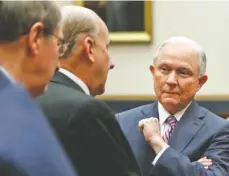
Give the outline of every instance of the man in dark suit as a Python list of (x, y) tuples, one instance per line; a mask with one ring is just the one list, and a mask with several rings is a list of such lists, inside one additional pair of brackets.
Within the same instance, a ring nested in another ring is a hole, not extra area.
[(204, 52), (198, 44), (192, 40), (184, 37), (172, 37), (159, 46), (156, 52), (153, 65), (149, 66), (154, 78), (154, 88), (158, 101), (151, 104), (139, 107), (117, 114), (117, 118), (131, 146), (144, 175), (145, 176), (227, 176), (229, 172), (229, 123), (225, 120), (212, 113), (208, 110), (200, 106), (195, 102), (194, 97), (197, 92), (207, 80), (206, 69), (206, 57)]
[(54, 128), (80, 176), (89, 176), (93, 175), (104, 176), (135, 176), (140, 175), (139, 168), (129, 145), (117, 122), (113, 113), (106, 104), (92, 97), (104, 93), (106, 79), (109, 69), (112, 69), (114, 66), (108, 53), (109, 37), (109, 33), (107, 28), (103, 21), (92, 11), (86, 8), (75, 6), (66, 6), (62, 8), (63, 20), (63, 28), (65, 39), (69, 45), (65, 54), (60, 58), (61, 68), (54, 76), (49, 86), (48, 90), (39, 100), (44, 111)]
[[(58, 43), (57, 35), (60, 39), (63, 35), (58, 25), (60, 21), (61, 17), (60, 11), (57, 5), (52, 2), (46, 1), (26, 1), (22, 2), (0, 1), (0, 96), (0, 176), (73, 176), (75, 175), (71, 165), (54, 134), (48, 122), (31, 96), (40, 95), (46, 89), (46, 85), (57, 67), (59, 54), (58, 49)], [(28, 92), (23, 88), (27, 88)]]

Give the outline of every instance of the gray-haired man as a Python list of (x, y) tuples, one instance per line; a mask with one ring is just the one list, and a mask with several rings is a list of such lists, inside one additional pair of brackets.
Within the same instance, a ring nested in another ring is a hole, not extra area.
[(61, 68), (54, 76), (49, 85), (48, 91), (39, 99), (43, 108), (45, 113), (55, 129), (73, 164), (81, 176), (88, 176), (92, 175), (101, 176), (133, 176), (140, 175), (139, 168), (129, 145), (117, 122), (113, 113), (105, 103), (94, 98), (93, 96), (100, 95), (105, 91), (105, 87), (108, 71), (114, 67), (112, 60), (109, 55), (108, 49), (109, 41), (109, 33), (106, 25), (94, 12), (86, 8), (75, 6), (66, 6), (62, 8), (63, 20), (63, 30), (65, 38), (68, 43), (68, 49), (60, 60)]
[(158, 100), (151, 104), (135, 108), (117, 115), (118, 120), (124, 132), (130, 143), (139, 164), (145, 176), (224, 176), (228, 176), (229, 170), (229, 123), (225, 120), (197, 104), (194, 99), (195, 95), (207, 80), (206, 67), (206, 57), (204, 52), (200, 46), (194, 41), (185, 37), (172, 37), (161, 44), (156, 51), (153, 64), (149, 66), (154, 79), (154, 90)]
[(0, 1), (0, 97), (0, 176), (73, 176), (75, 175), (70, 163), (62, 149), (47, 121), (32, 98), (44, 92), (49, 81), (57, 67), (59, 54), (62, 54), (63, 44), (63, 35), (59, 24), (61, 17), (59, 9), (57, 5), (50, 1)]

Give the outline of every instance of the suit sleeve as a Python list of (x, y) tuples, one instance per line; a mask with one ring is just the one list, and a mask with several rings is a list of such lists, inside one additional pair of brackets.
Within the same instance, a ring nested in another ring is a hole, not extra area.
[(152, 172), (152, 174), (154, 174), (162, 176), (168, 176), (166, 175), (175, 176), (228, 176), (229, 172), (229, 127), (227, 126), (219, 132), (219, 133), (215, 135), (211, 142), (211, 144), (208, 149), (207, 149), (203, 155), (203, 156), (207, 156), (208, 158), (212, 159), (213, 163), (213, 165), (207, 169), (204, 169), (203, 165), (197, 162), (191, 162), (188, 157), (182, 154), (177, 152), (177, 151), (170, 147), (166, 149), (164, 153), (161, 156), (155, 166)]
[(127, 176), (136, 176), (140, 175), (140, 172), (138, 166), (131, 149), (112, 111), (108, 107), (105, 103), (97, 100), (91, 100), (87, 102), (73, 114), (71, 116), (69, 124), (69, 131), (68, 138), (70, 139), (72, 150), (77, 151), (75, 158), (81, 163), (77, 163), (84, 174), (88, 170), (95, 170), (94, 174), (95, 173), (111, 173), (108, 175)]
[(24, 172), (23, 171), (23, 170), (16, 167), (11, 163), (2, 159), (0, 159), (0, 175), (3, 176), (30, 176)]

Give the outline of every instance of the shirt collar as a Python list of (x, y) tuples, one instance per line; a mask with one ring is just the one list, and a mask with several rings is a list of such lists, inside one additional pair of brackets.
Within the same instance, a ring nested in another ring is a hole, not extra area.
[[(158, 104), (158, 109), (159, 117), (160, 125), (163, 125), (166, 120), (171, 114), (167, 112), (167, 111), (160, 103), (159, 101)], [(190, 106), (191, 102), (184, 108), (184, 109), (174, 114), (174, 118), (175, 117), (177, 121), (179, 121), (189, 106)]]
[(78, 77), (69, 71), (63, 68), (60, 68), (59, 71), (60, 72), (65, 75), (73, 81), (82, 88), (84, 92), (88, 95), (90, 95), (90, 92), (86, 84)]
[(4, 67), (0, 66), (0, 70), (12, 83), (16, 83), (16, 82), (12, 75), (10, 75), (10, 74)]

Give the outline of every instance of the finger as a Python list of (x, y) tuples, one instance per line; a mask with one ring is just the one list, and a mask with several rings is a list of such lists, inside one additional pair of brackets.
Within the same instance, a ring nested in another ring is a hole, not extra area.
[(138, 127), (141, 131), (142, 130), (144, 125), (144, 121), (142, 119), (140, 122), (139, 120)]
[(205, 164), (212, 163), (212, 161), (210, 160), (204, 160), (200, 161), (197, 161), (201, 163), (207, 163)]
[(149, 120), (158, 121), (158, 118), (154, 117), (150, 117), (150, 118), (147, 119)]
[(201, 163), (202, 165), (207, 166), (211, 166), (212, 165), (211, 161), (210, 163), (208, 162), (204, 162), (206, 163)]
[(212, 166), (212, 163), (201, 163), (203, 166), (208, 168)]
[(150, 119), (150, 123), (151, 122), (154, 124), (159, 125), (159, 122), (158, 118), (153, 117), (153, 118)]
[(201, 159), (199, 160), (197, 161), (202, 163), (203, 162), (212, 162), (212, 160), (210, 159)]
[(207, 164), (209, 165), (204, 165), (204, 168), (207, 169), (210, 167), (211, 167), (212, 164)]
[(144, 121), (145, 120), (140, 120), (138, 124), (138, 126), (142, 126), (142, 125)]
[(207, 157), (205, 156), (201, 158), (198, 160), (207, 159)]
[(147, 118), (150, 119), (159, 119), (156, 117), (149, 117), (151, 118)]
[(203, 161), (207, 159), (206, 155), (205, 157), (199, 159), (198, 162), (199, 162)]
[(212, 160), (206, 159), (201, 162), (205, 163), (212, 163)]

